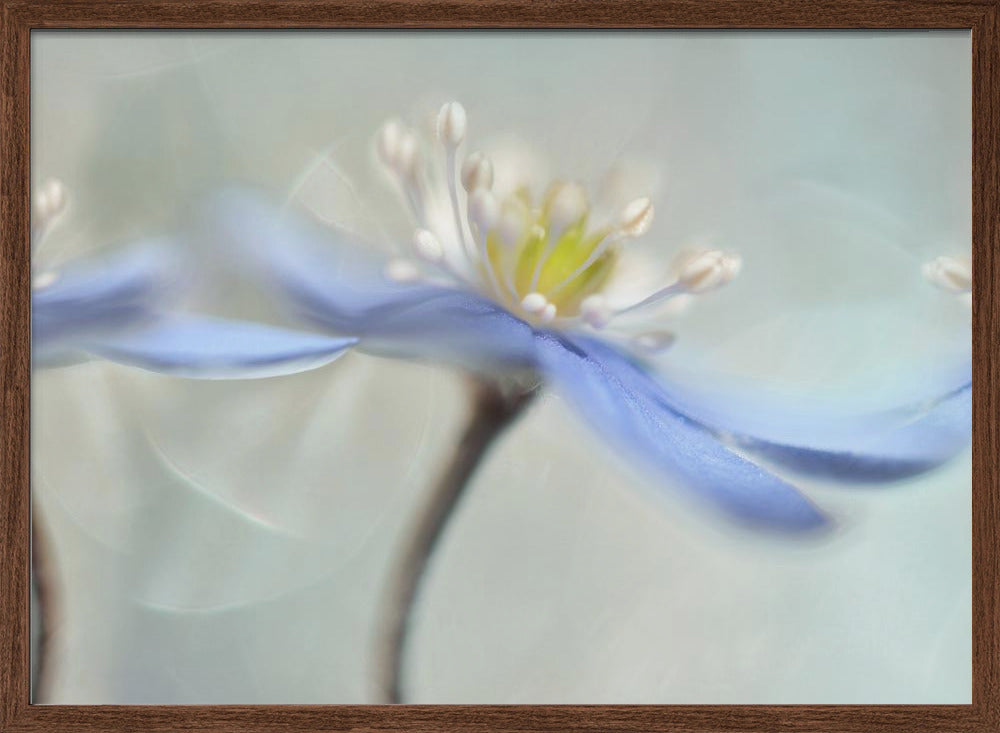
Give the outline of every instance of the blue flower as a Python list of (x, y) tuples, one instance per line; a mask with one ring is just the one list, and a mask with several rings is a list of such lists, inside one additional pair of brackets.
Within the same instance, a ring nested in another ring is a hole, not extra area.
[[(352, 338), (322, 336), (247, 322), (179, 312), (170, 306), (184, 278), (170, 240), (161, 239), (137, 243), (104, 257), (77, 262), (55, 269), (41, 269), (36, 252), (32, 291), (32, 356), (34, 367), (65, 365), (95, 356), (161, 373), (194, 378), (238, 378), (272, 376), (328, 364), (356, 341)], [(36, 194), (32, 236), (34, 250), (65, 206), (65, 195), (60, 183), (51, 181)]]
[(252, 194), (231, 192), (214, 200), (210, 213), (218, 236), (252, 254), (260, 272), (302, 319), (320, 330), (359, 339), (357, 347), (371, 353), (457, 365), (485, 376), (531, 374), (560, 392), (595, 430), (622, 451), (744, 524), (787, 530), (811, 530), (827, 524), (827, 516), (791, 484), (735, 451), (750, 452), (800, 471), (856, 480), (889, 480), (922, 472), (952, 457), (966, 446), (971, 422), (970, 368), (951, 376), (932, 400), (850, 419), (780, 414), (743, 396), (697, 397), (653, 374), (642, 362), (646, 353), (668, 347), (673, 335), (657, 328), (634, 331), (627, 339), (614, 327), (723, 286), (737, 275), (741, 260), (734, 254), (715, 250), (685, 253), (676, 260), (670, 284), (623, 303), (613, 287), (625, 240), (643, 235), (653, 216), (653, 203), (643, 196), (624, 205), (615, 219), (598, 221), (583, 189), (574, 183), (555, 183), (537, 200), (525, 186), (501, 191), (489, 158), (474, 152), (459, 167), (456, 154), (465, 132), (465, 111), (453, 102), (441, 109), (437, 132), (444, 149), (443, 171), (425, 167), (415, 133), (396, 122), (386, 124), (377, 140), (378, 156), (398, 185), (418, 225), (410, 258), (383, 261), (347, 236), (283, 213)]

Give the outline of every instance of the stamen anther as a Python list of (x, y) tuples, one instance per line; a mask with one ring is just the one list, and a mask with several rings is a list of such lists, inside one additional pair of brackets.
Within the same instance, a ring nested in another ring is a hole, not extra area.
[(587, 197), (583, 187), (575, 183), (568, 183), (561, 185), (553, 198), (549, 209), (549, 220), (554, 237), (558, 237), (565, 229), (576, 223), (586, 214), (588, 207)]
[(426, 229), (417, 229), (414, 234), (413, 239), (413, 245), (418, 255), (427, 262), (432, 263), (438, 263), (444, 258), (444, 249), (437, 237), (430, 231)]
[(414, 282), (420, 279), (421, 275), (420, 271), (416, 264), (409, 260), (403, 259), (392, 259), (386, 263), (384, 273), (386, 278), (395, 282), (402, 283), (409, 283)]
[(522, 299), (521, 304), (522, 309), (527, 313), (531, 315), (541, 315), (549, 305), (547, 298), (542, 293), (534, 292), (528, 294)]
[(398, 140), (394, 167), (396, 171), (402, 178), (413, 180), (417, 171), (420, 158), (419, 143), (416, 133), (411, 130), (403, 130)]
[(940, 288), (956, 293), (966, 293), (971, 291), (972, 277), (971, 259), (967, 257), (956, 257), (940, 256), (931, 261), (924, 264), (922, 270), (925, 278), (930, 282)]
[(523, 205), (516, 199), (507, 199), (501, 207), (500, 217), (497, 223), (497, 231), (502, 242), (508, 247), (513, 247), (523, 239), (527, 214)]
[(692, 293), (704, 293), (722, 286), (733, 280), (740, 271), (742, 263), (739, 255), (718, 250), (711, 250), (691, 255), (683, 256), (678, 264), (678, 283), (686, 291)]
[(587, 324), (596, 329), (604, 328), (610, 321), (613, 315), (612, 310), (605, 297), (598, 294), (587, 296), (580, 304), (580, 316)]
[(499, 206), (495, 197), (490, 191), (483, 189), (478, 189), (470, 194), (468, 201), (468, 212), (469, 218), (479, 231), (481, 239), (485, 239), (487, 233), (497, 222), (499, 218)]
[(479, 189), (491, 189), (493, 182), (493, 167), (491, 162), (482, 152), (474, 152), (464, 161), (461, 171), (461, 181), (464, 189), (470, 193)]
[(645, 234), (649, 229), (652, 223), (654, 215), (654, 207), (649, 197), (642, 197), (631, 202), (623, 209), (618, 230), (622, 235), (631, 238), (636, 238)]
[(43, 222), (47, 222), (63, 211), (66, 201), (66, 194), (64, 185), (57, 179), (48, 179), (40, 188), (36, 195), (36, 212)]
[(402, 123), (397, 120), (389, 120), (383, 124), (376, 136), (376, 152), (381, 163), (389, 169), (395, 171), (399, 147), (399, 143), (404, 131)]
[(539, 321), (542, 323), (549, 323), (554, 320), (557, 314), (557, 307), (552, 303), (548, 303), (539, 315)]
[(460, 103), (453, 101), (445, 104), (440, 108), (437, 120), (437, 134), (440, 141), (446, 146), (454, 149), (458, 147), (464, 139), (466, 130), (467, 118), (464, 108)]
[(52, 286), (58, 279), (58, 272), (51, 270), (46, 270), (37, 274), (32, 280), (31, 286), (33, 290), (39, 290)]

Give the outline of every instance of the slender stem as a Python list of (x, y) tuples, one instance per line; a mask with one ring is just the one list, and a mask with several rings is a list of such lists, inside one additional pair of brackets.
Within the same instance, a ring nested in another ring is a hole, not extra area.
[(478, 381), (474, 383), (474, 400), (464, 433), (449, 464), (437, 480), (410, 533), (403, 543), (384, 599), (382, 624), (379, 633), (375, 672), (378, 696), (381, 702), (394, 704), (403, 702), (403, 678), (402, 669), (413, 608), (430, 559), (445, 528), (470, 480), (495, 441), (523, 412), (535, 396), (537, 389), (511, 391), (496, 383)]
[(37, 645), (33, 651), (34, 671), (31, 688), (32, 703), (39, 704), (48, 702), (51, 672), (50, 658), (52, 633), (58, 612), (55, 584), (55, 573), (51, 556), (51, 542), (37, 502), (33, 502), (31, 510), (31, 581), (38, 610), (38, 626)]

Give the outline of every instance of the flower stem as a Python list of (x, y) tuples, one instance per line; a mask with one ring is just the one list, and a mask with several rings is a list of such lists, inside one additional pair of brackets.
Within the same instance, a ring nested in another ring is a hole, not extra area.
[(34, 663), (31, 688), (31, 702), (36, 705), (48, 702), (51, 671), (51, 637), (57, 614), (55, 583), (55, 573), (51, 557), (51, 542), (37, 502), (33, 502), (31, 510), (31, 583), (38, 612), (38, 623), (37, 641), (31, 658)]
[(535, 387), (528, 389), (510, 389), (496, 382), (474, 381), (473, 386), (473, 402), (463, 435), (450, 462), (436, 482), (407, 538), (404, 542), (385, 597), (375, 669), (377, 692), (381, 702), (395, 704), (403, 702), (402, 666), (411, 619), (411, 613), (430, 559), (443, 532), (470, 480), (496, 440), (523, 412), (538, 391)]

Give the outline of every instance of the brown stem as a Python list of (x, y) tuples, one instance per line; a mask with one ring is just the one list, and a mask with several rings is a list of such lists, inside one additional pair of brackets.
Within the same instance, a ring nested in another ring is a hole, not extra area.
[(496, 440), (523, 412), (535, 396), (537, 389), (505, 389), (503, 385), (492, 382), (476, 381), (474, 385), (474, 399), (467, 425), (450, 463), (438, 479), (402, 547), (385, 596), (383, 617), (376, 657), (376, 691), (381, 703), (397, 704), (403, 701), (402, 667), (412, 610), (430, 559), (447, 523), (476, 470)]
[(31, 510), (31, 581), (34, 592), (34, 599), (38, 612), (37, 620), (38, 626), (37, 643), (33, 651), (34, 671), (31, 688), (31, 700), (33, 704), (42, 704), (48, 702), (51, 673), (51, 649), (52, 631), (56, 624), (57, 610), (57, 596), (55, 586), (55, 571), (51, 555), (51, 542), (37, 502), (33, 502)]

